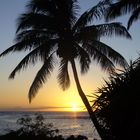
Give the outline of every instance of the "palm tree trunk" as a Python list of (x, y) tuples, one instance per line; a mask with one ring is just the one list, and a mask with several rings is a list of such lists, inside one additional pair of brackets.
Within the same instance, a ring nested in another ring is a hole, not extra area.
[(87, 110), (94, 125), (98, 133), (102, 140), (106, 140), (105, 136), (98, 122), (94, 112), (93, 111), (86, 96), (85, 95), (81, 87), (78, 76), (75, 64), (75, 61), (73, 60), (71, 60), (72, 70), (73, 70), (74, 78), (76, 83), (77, 89), (82, 100), (85, 105), (85, 106)]

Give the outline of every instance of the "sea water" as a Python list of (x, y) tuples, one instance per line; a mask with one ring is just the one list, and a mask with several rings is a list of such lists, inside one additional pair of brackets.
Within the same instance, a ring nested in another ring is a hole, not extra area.
[(35, 114), (38, 113), (43, 115), (45, 123), (52, 123), (55, 128), (59, 129), (59, 133), (63, 135), (65, 137), (72, 135), (76, 135), (75, 136), (79, 135), (83, 135), (87, 136), (89, 140), (93, 140), (93, 138), (100, 140), (100, 139), (87, 113), (85, 112), (15, 112), (11, 111), (9, 112), (0, 112), (0, 135), (3, 134), (7, 133), (10, 130), (15, 130), (19, 128), (20, 126), (17, 125), (17, 120), (20, 118), (28, 115), (29, 116), (34, 117)]

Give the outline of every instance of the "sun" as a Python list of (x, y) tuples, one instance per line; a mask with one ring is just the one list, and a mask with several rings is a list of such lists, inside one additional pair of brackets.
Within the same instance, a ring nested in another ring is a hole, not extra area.
[(76, 103), (72, 103), (71, 111), (72, 110), (74, 112), (81, 111), (80, 107), (78, 107), (78, 105)]

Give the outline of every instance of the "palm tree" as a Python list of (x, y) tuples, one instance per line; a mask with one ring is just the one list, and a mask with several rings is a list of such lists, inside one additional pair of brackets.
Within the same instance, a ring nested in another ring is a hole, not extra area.
[(10, 52), (30, 51), (16, 67), (12, 72), (8, 78), (14, 78), (16, 73), (23, 69), (27, 68), (28, 65), (35, 64), (39, 59), (43, 64), (42, 66), (36, 75), (34, 80), (29, 90), (28, 96), (30, 103), (37, 93), (39, 89), (48, 78), (54, 68), (54, 62), (56, 62), (55, 57), (59, 58), (60, 62), (60, 67), (58, 77), (58, 81), (63, 90), (66, 90), (70, 85), (70, 80), (68, 70), (68, 64), (71, 64), (78, 92), (82, 100), (85, 105), (93, 123), (102, 139), (104, 137), (101, 130), (95, 115), (84, 92), (81, 87), (77, 71), (75, 62), (76, 60), (80, 63), (81, 73), (86, 73), (89, 69), (91, 61), (97, 61), (101, 65), (102, 69), (109, 72), (114, 70), (116, 63), (123, 67), (127, 65), (127, 63), (123, 57), (109, 46), (105, 44), (100, 41), (100, 37), (105, 36), (117, 35), (125, 37), (130, 39), (131, 37), (125, 28), (119, 23), (102, 24), (96, 25), (90, 24), (92, 19), (100, 18), (103, 12), (104, 5), (101, 2), (90, 10), (83, 13), (78, 19), (78, 12), (79, 8), (77, 0), (31, 0), (27, 5), (27, 10), (18, 19), (18, 25), (16, 33), (16, 43), (12, 46), (3, 52), (0, 56), (4, 56)]
[(114, 2), (114, 0), (110, 0), (112, 3), (113, 1), (112, 5), (111, 3), (110, 6), (108, 10), (106, 11), (108, 11), (106, 17), (107, 20), (115, 19), (116, 17), (130, 13), (131, 14), (129, 20), (128, 19), (128, 24), (127, 28), (129, 29), (131, 25), (132, 25), (134, 21), (138, 20), (140, 17), (140, 1), (138, 0), (119, 0), (116, 2), (114, 4)]

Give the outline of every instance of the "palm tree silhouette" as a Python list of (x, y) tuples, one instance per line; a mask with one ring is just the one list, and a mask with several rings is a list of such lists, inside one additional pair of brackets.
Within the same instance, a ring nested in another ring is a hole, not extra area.
[[(129, 29), (133, 23), (135, 21), (139, 19), (140, 17), (140, 1), (138, 0), (119, 0), (115, 3), (112, 3), (107, 11), (108, 11), (106, 17), (107, 20), (115, 19), (116, 17), (126, 14), (130, 13), (131, 14), (128, 22), (128, 26), (127, 28)], [(112, 1), (114, 0), (110, 0), (108, 1)]]
[(43, 64), (42, 66), (36, 75), (34, 80), (29, 90), (28, 96), (29, 98), (29, 103), (33, 99), (42, 85), (48, 78), (54, 68), (56, 60), (56, 57), (60, 59), (60, 67), (58, 77), (58, 81), (63, 90), (66, 90), (70, 85), (70, 80), (68, 70), (68, 64), (71, 64), (78, 92), (82, 100), (86, 107), (91, 119), (95, 126), (101, 138), (103, 138), (103, 134), (96, 117), (92, 109), (86, 96), (81, 87), (75, 63), (76, 59), (80, 63), (81, 73), (86, 73), (89, 69), (91, 61), (97, 61), (101, 65), (102, 69), (109, 72), (114, 71), (115, 65), (113, 64), (118, 64), (123, 67), (127, 65), (127, 63), (123, 57), (109, 46), (105, 44), (100, 41), (100, 37), (105, 36), (117, 35), (125, 37), (130, 39), (131, 37), (124, 26), (123, 27), (120, 23), (116, 23), (93, 25), (90, 24), (92, 19), (100, 18), (104, 10), (103, 4), (101, 3), (89, 10), (84, 13), (78, 18), (78, 12), (79, 8), (77, 0), (32, 0), (26, 5), (27, 10), (18, 19), (18, 25), (16, 33), (16, 43), (12, 46), (3, 52), (0, 56), (4, 56), (10, 52), (30, 51), (15, 68), (10, 75), (9, 78), (14, 78), (16, 73), (23, 69), (27, 68), (28, 65), (35, 64), (39, 59)]

